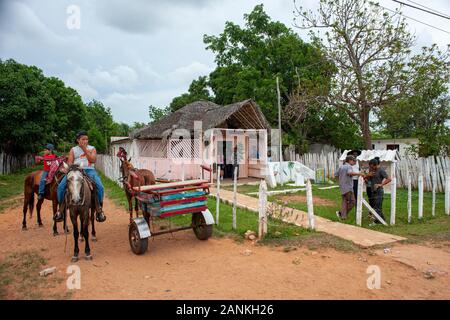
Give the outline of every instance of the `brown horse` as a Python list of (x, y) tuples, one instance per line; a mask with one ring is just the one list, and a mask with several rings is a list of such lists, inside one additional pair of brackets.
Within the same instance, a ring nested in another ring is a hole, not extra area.
[[(78, 261), (79, 248), (78, 243), (80, 232), (85, 241), (85, 260), (92, 260), (92, 257), (90, 253), (89, 238), (89, 219), (91, 222), (95, 212), (92, 210), (93, 202), (92, 191), (93, 189), (88, 181), (88, 179), (81, 169), (77, 166), (72, 165), (67, 175), (67, 191), (65, 197), (66, 206), (70, 213), (70, 218), (73, 226), (74, 246), (74, 254), (70, 262), (74, 262)], [(80, 222), (80, 230), (78, 227), (78, 219)]]
[(135, 197), (135, 206), (136, 216), (138, 216), (140, 203), (130, 190), (129, 187), (135, 187), (147, 185), (152, 185), (156, 183), (155, 175), (149, 170), (145, 169), (135, 169), (131, 163), (129, 158), (128, 160), (121, 158), (121, 168), (123, 186), (126, 194), (129, 206), (130, 219), (130, 223), (132, 222), (133, 214), (132, 201)]
[[(25, 179), (24, 186), (24, 198), (23, 213), (22, 230), (27, 230), (26, 217), (27, 210), (29, 210), (31, 219), (34, 208), (34, 194), (38, 195), (39, 184), (42, 172), (42, 170), (32, 171)], [(57, 191), (58, 183), (65, 173), (63, 172), (67, 169), (63, 164), (55, 175), (55, 177), (52, 182), (46, 185), (45, 190), (44, 198), (39, 200), (36, 205), (37, 213), (37, 222), (40, 228), (43, 226), (40, 213), (43, 201), (46, 199), (52, 201), (53, 213), (53, 217), (56, 213), (58, 204), (57, 195)], [(54, 221), (53, 228), (53, 234), (58, 235), (57, 227), (57, 223)], [(64, 219), (63, 227), (66, 232), (68, 231), (66, 224), (66, 220)]]

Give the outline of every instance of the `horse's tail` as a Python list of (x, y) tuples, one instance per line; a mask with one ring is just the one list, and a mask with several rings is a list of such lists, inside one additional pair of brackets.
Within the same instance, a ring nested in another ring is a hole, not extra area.
[(34, 176), (30, 175), (26, 177), (24, 185), (24, 205), (23, 209), (25, 214), (28, 207), (30, 219), (32, 216), (34, 208)]

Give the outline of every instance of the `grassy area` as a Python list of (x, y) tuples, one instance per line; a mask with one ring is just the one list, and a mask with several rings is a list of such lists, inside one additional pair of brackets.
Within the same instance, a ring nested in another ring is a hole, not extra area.
[[(268, 228), (268, 233), (261, 244), (267, 244), (281, 246), (290, 246), (295, 245), (304, 246), (312, 250), (322, 247), (333, 248), (346, 251), (356, 251), (360, 249), (348, 241), (329, 235), (320, 232), (316, 232), (274, 219), (269, 219)], [(258, 220), (257, 213), (242, 209), (237, 208), (237, 230), (233, 230), (232, 225), (232, 206), (221, 202), (220, 209), (219, 225), (214, 226), (214, 236), (218, 237), (227, 236), (231, 236), (239, 241), (244, 240), (244, 233), (248, 230), (258, 231)], [(105, 186), (107, 196), (115, 202), (119, 206), (124, 208), (128, 213), (128, 205), (124, 191), (114, 182), (102, 175), (102, 180)], [(179, 216), (166, 218), (159, 221), (160, 225), (167, 227), (170, 223), (177, 225), (190, 225), (191, 215), (181, 215)], [(208, 198), (208, 207), (215, 219), (216, 215), (216, 200), (213, 198)]]
[[(432, 217), (431, 209), (432, 207), (432, 196), (431, 192), (424, 192), (423, 220), (418, 219), (418, 192), (413, 190), (412, 197), (412, 223), (408, 225), (407, 218), (407, 190), (403, 189), (397, 189), (396, 226), (370, 225), (371, 221), (368, 218), (368, 214), (367, 210), (363, 209), (363, 219), (362, 223), (364, 227), (380, 231), (399, 235), (415, 239), (430, 239), (430, 237), (450, 241), (450, 218), (444, 212), (445, 201), (443, 193), (436, 194), (436, 216)], [(315, 214), (334, 221), (339, 221), (335, 213), (340, 207), (341, 199), (339, 188), (319, 190), (326, 185), (313, 185), (313, 197), (328, 200), (329, 204), (314, 204), (314, 210)], [(306, 199), (297, 196), (306, 196), (306, 191), (298, 191), (297, 193), (270, 196), (268, 200), (283, 203), (287, 206), (301, 210), (307, 211)], [(390, 212), (391, 198), (390, 194), (384, 194), (383, 211), (388, 224), (390, 220)], [(238, 186), (238, 192), (247, 194), (253, 192), (257, 192), (259, 187), (251, 185)], [(350, 214), (348, 219), (342, 222), (355, 225), (355, 209)], [(270, 191), (283, 189), (280, 185)], [(232, 187), (228, 186), (225, 188), (232, 191)], [(293, 188), (287, 186), (285, 189)]]
[(34, 250), (30, 251), (15, 252), (10, 254), (0, 262), (0, 299), (10, 298), (15, 299), (66, 299), (70, 298), (70, 292), (62, 293), (52, 293), (49, 289), (55, 288), (64, 281), (64, 278), (55, 275), (51, 275), (46, 277), (40, 277), (39, 272), (44, 268), (47, 263), (46, 259), (41, 256), (40, 252)]
[(27, 168), (20, 171), (12, 174), (0, 175), (0, 212), (9, 207), (14, 206), (22, 202), (22, 196), (18, 200), (16, 196), (23, 195), (23, 188), (25, 177), (31, 172), (35, 170), (40, 169), (40, 165), (35, 167)]

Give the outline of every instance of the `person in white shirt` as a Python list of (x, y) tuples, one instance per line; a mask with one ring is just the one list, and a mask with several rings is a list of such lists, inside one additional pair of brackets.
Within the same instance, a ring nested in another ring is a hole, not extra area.
[[(361, 170), (360, 169), (359, 160), (358, 162), (357, 158), (361, 153), (361, 151), (359, 150), (353, 150), (349, 152), (348, 155), (352, 155), (356, 160), (355, 164), (351, 165), (353, 174), (354, 173), (358, 173), (359, 174)], [(355, 207), (357, 202), (358, 183), (359, 175), (355, 175), (351, 178), (353, 178), (353, 189), (355, 197)]]

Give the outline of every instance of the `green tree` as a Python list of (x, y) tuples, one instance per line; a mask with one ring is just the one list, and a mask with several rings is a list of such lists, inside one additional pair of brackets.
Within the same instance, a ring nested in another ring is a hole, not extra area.
[(407, 65), (414, 38), (407, 30), (407, 24), (398, 12), (391, 14), (385, 11), (377, 4), (364, 0), (320, 0), (318, 12), (304, 11), (302, 7), (296, 7), (296, 15), (302, 20), (297, 27), (315, 30), (324, 30), (325, 40), (320, 39), (320, 34), (311, 32), (314, 42), (320, 44), (327, 57), (337, 68), (331, 84), (331, 89), (323, 98), (326, 103), (346, 113), (360, 128), (366, 149), (372, 148), (369, 118), (371, 113), (395, 102), (404, 97), (413, 72)]
[(425, 156), (443, 154), (447, 154), (450, 143), (450, 131), (448, 124), (450, 113), (449, 105), (450, 99), (448, 92), (448, 84), (450, 80), (450, 66), (449, 51), (441, 52), (435, 44), (429, 48), (424, 48), (421, 54), (415, 56), (409, 64), (411, 69), (415, 70), (415, 75), (410, 86), (408, 87), (407, 96), (392, 104), (380, 110), (378, 114), (379, 124), (383, 133), (396, 138), (402, 138), (415, 137), (419, 138), (420, 147), (417, 151), (420, 156)]
[(41, 149), (44, 143), (49, 142), (56, 142), (56, 137), (54, 136), (53, 125), (56, 121), (55, 103), (47, 90), (45, 78), (41, 70), (36, 67), (23, 65), (13, 60), (8, 60), (4, 61), (0, 60), (0, 147), (4, 152), (12, 154), (19, 154), (33, 151)]
[[(190, 103), (201, 100), (210, 101), (213, 99), (210, 94), (208, 87), (208, 82), (206, 76), (200, 76), (197, 80), (193, 80), (189, 87), (188, 92), (174, 98), (170, 103), (169, 108), (172, 113)], [(150, 110), (150, 116), (152, 122), (158, 120), (153, 117), (161, 117), (169, 112), (167, 109), (163, 109), (162, 113), (157, 114), (155, 113), (152, 114), (152, 110)], [(156, 107), (150, 106), (154, 108)]]
[(162, 118), (170, 113), (170, 107), (160, 108), (150, 105), (149, 108), (149, 113), (150, 123), (152, 123), (158, 121)]

